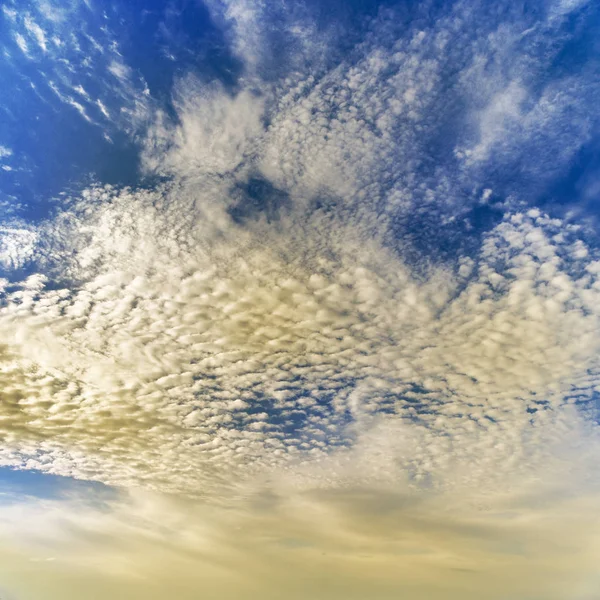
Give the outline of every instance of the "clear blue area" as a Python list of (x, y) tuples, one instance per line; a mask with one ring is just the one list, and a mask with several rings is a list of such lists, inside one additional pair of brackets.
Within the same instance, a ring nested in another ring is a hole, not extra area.
[(60, 476), (33, 470), (20, 470), (3, 467), (0, 470), (0, 503), (10, 503), (25, 496), (43, 499), (59, 499), (74, 495), (92, 499), (96, 502), (105, 501), (117, 495), (116, 489), (97, 482), (83, 481), (68, 477)]

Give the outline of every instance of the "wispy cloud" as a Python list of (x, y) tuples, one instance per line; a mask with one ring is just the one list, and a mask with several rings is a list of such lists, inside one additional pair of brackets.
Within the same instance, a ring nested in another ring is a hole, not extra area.
[(24, 37), (19, 33), (15, 33), (14, 38), (17, 45), (26, 56), (28, 57), (30, 56), (29, 51), (29, 47)]
[[(595, 113), (586, 118), (597, 86), (586, 67), (548, 82), (547, 70), (557, 55), (558, 22), (552, 7), (536, 18), (508, 10), (501, 20), (474, 3), (458, 3), (407, 27), (391, 9), (372, 17), (357, 44), (333, 63), (306, 58), (318, 48), (318, 28), (306, 8), (283, 22), (303, 39), (302, 60), (283, 60), (285, 75), (264, 76), (261, 65), (274, 46), (263, 6), (236, 1), (212, 6), (246, 69), (235, 86), (208, 83), (199, 76), (184, 76), (174, 86), (171, 111), (159, 110), (116, 49), (106, 69), (124, 99), (123, 128), (138, 135), (145, 125), (142, 162), (146, 172), (162, 176), (160, 185), (126, 190), (100, 183), (64, 199), (53, 214), (34, 228), (5, 226), (0, 251), (7, 278), (2, 280), (0, 388), (1, 463), (146, 491), (126, 493), (99, 509), (80, 502), (28, 502), (0, 510), (0, 530), (10, 545), (1, 564), (20, 564), (33, 553), (38, 570), (52, 539), (52, 558), (110, 589), (125, 589), (162, 598), (176, 581), (193, 595), (202, 579), (208, 597), (278, 597), (286, 580), (292, 597), (367, 597), (389, 598), (415, 592), (426, 598), (586, 597), (597, 566), (598, 429), (595, 403), (600, 383), (600, 255), (580, 225), (535, 207), (536, 197), (527, 181), (563, 171), (597, 124)], [(80, 83), (70, 82), (78, 100), (55, 86), (56, 94), (87, 117), (89, 105), (108, 118), (116, 112)], [(472, 212), (484, 205), (495, 217), (485, 229), (466, 235)], [(497, 173), (517, 162), (524, 177), (506, 189)], [(454, 242), (443, 260), (429, 247)], [(49, 568), (47, 580), (61, 590), (60, 571)]]
[(42, 51), (47, 52), (47, 46), (46, 35), (43, 29), (28, 15), (24, 18), (24, 25), (26, 29), (35, 40)]

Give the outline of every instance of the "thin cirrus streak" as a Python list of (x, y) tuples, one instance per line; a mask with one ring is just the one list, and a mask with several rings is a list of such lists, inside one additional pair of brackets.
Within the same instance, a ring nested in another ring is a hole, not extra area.
[[(177, 583), (190, 599), (201, 584), (208, 597), (278, 597), (285, 580), (294, 582), (288, 597), (408, 598), (590, 598), (595, 588), (599, 443), (595, 402), (599, 383), (600, 263), (591, 220), (577, 220), (568, 211), (537, 206), (536, 201), (597, 131), (595, 60), (548, 82), (546, 73), (569, 41), (565, 23), (588, 10), (585, 3), (552, 3), (530, 14), (506, 6), (496, 12), (471, 1), (434, 9), (409, 24), (391, 7), (372, 17), (349, 52), (339, 56), (339, 31), (331, 24), (319, 28), (308, 4), (286, 16), (283, 7), (233, 1), (206, 4), (245, 70), (233, 87), (188, 74), (175, 81), (170, 111), (131, 84), (138, 75), (115, 52), (107, 69), (123, 90), (120, 128), (141, 141), (141, 163), (148, 179), (136, 188), (98, 183), (63, 198), (52, 214), (33, 225), (14, 220), (3, 224), (0, 388), (1, 461), (4, 465), (100, 482), (121, 491), (94, 506), (80, 496), (9, 503), (0, 514), (7, 574), (33, 553), (51, 598), (68, 586), (73, 598), (89, 585), (127, 597), (160, 596)], [(43, 53), (51, 52), (44, 26), (27, 17), (20, 22)], [(270, 61), (282, 42), (267, 20), (276, 14), (289, 43), (276, 68)], [(106, 120), (116, 111), (111, 102), (79, 93), (79, 107), (99, 106)], [(476, 211), (487, 211), (486, 230), (473, 232)], [(79, 575), (65, 580), (66, 565)]]

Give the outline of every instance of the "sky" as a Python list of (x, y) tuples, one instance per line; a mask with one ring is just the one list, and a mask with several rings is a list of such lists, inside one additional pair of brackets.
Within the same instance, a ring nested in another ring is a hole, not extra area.
[(0, 597), (4, 600), (196, 599), (211, 600), (598, 600), (600, 550), (600, 208), (600, 6), (590, 0), (484, 1), (262, 0), (0, 0)]

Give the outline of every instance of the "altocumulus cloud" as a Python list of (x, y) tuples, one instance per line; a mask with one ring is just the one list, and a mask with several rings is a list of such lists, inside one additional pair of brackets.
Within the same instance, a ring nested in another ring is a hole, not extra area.
[[(337, 30), (316, 28), (308, 7), (282, 18), (294, 48), (276, 79), (265, 65), (279, 41), (265, 23), (267, 6), (236, 1), (208, 4), (246, 68), (235, 90), (186, 76), (173, 89), (174, 116), (143, 99), (143, 165), (162, 182), (152, 187), (123, 189), (99, 183), (65, 199), (52, 216), (35, 227), (3, 225), (2, 260), (7, 269), (28, 265), (29, 276), (2, 280), (0, 386), (1, 463), (117, 485), (123, 492), (99, 506), (86, 497), (18, 502), (0, 510), (2, 571), (15, 590), (55, 597), (89, 597), (90, 586), (113, 598), (160, 597), (175, 587), (180, 597), (280, 598), (282, 587), (290, 598), (507, 598), (591, 598), (598, 556), (598, 432), (594, 404), (600, 381), (600, 259), (586, 228), (566, 216), (549, 215), (532, 204), (537, 187), (565, 168), (598, 124), (590, 109), (596, 88), (593, 63), (548, 84), (543, 75), (565, 41), (564, 23), (586, 9), (585, 3), (553, 3), (529, 17), (509, 8), (493, 14), (475, 2), (460, 3), (407, 27), (390, 9), (373, 18), (352, 51), (342, 58), (335, 52)], [(495, 218), (476, 244), (461, 243), (474, 209), (485, 203)], [(442, 256), (431, 251), (433, 233), (455, 243), (456, 251)], [(135, 106), (130, 70), (124, 65), (115, 75)], [(25, 19), (25, 27), (44, 53), (48, 42), (42, 29)], [(521, 164), (522, 179), (500, 177)], [(461, 123), (459, 134), (444, 135), (450, 123)], [(124, 129), (140, 131), (138, 113)], [(34, 569), (41, 583), (22, 581)]]

